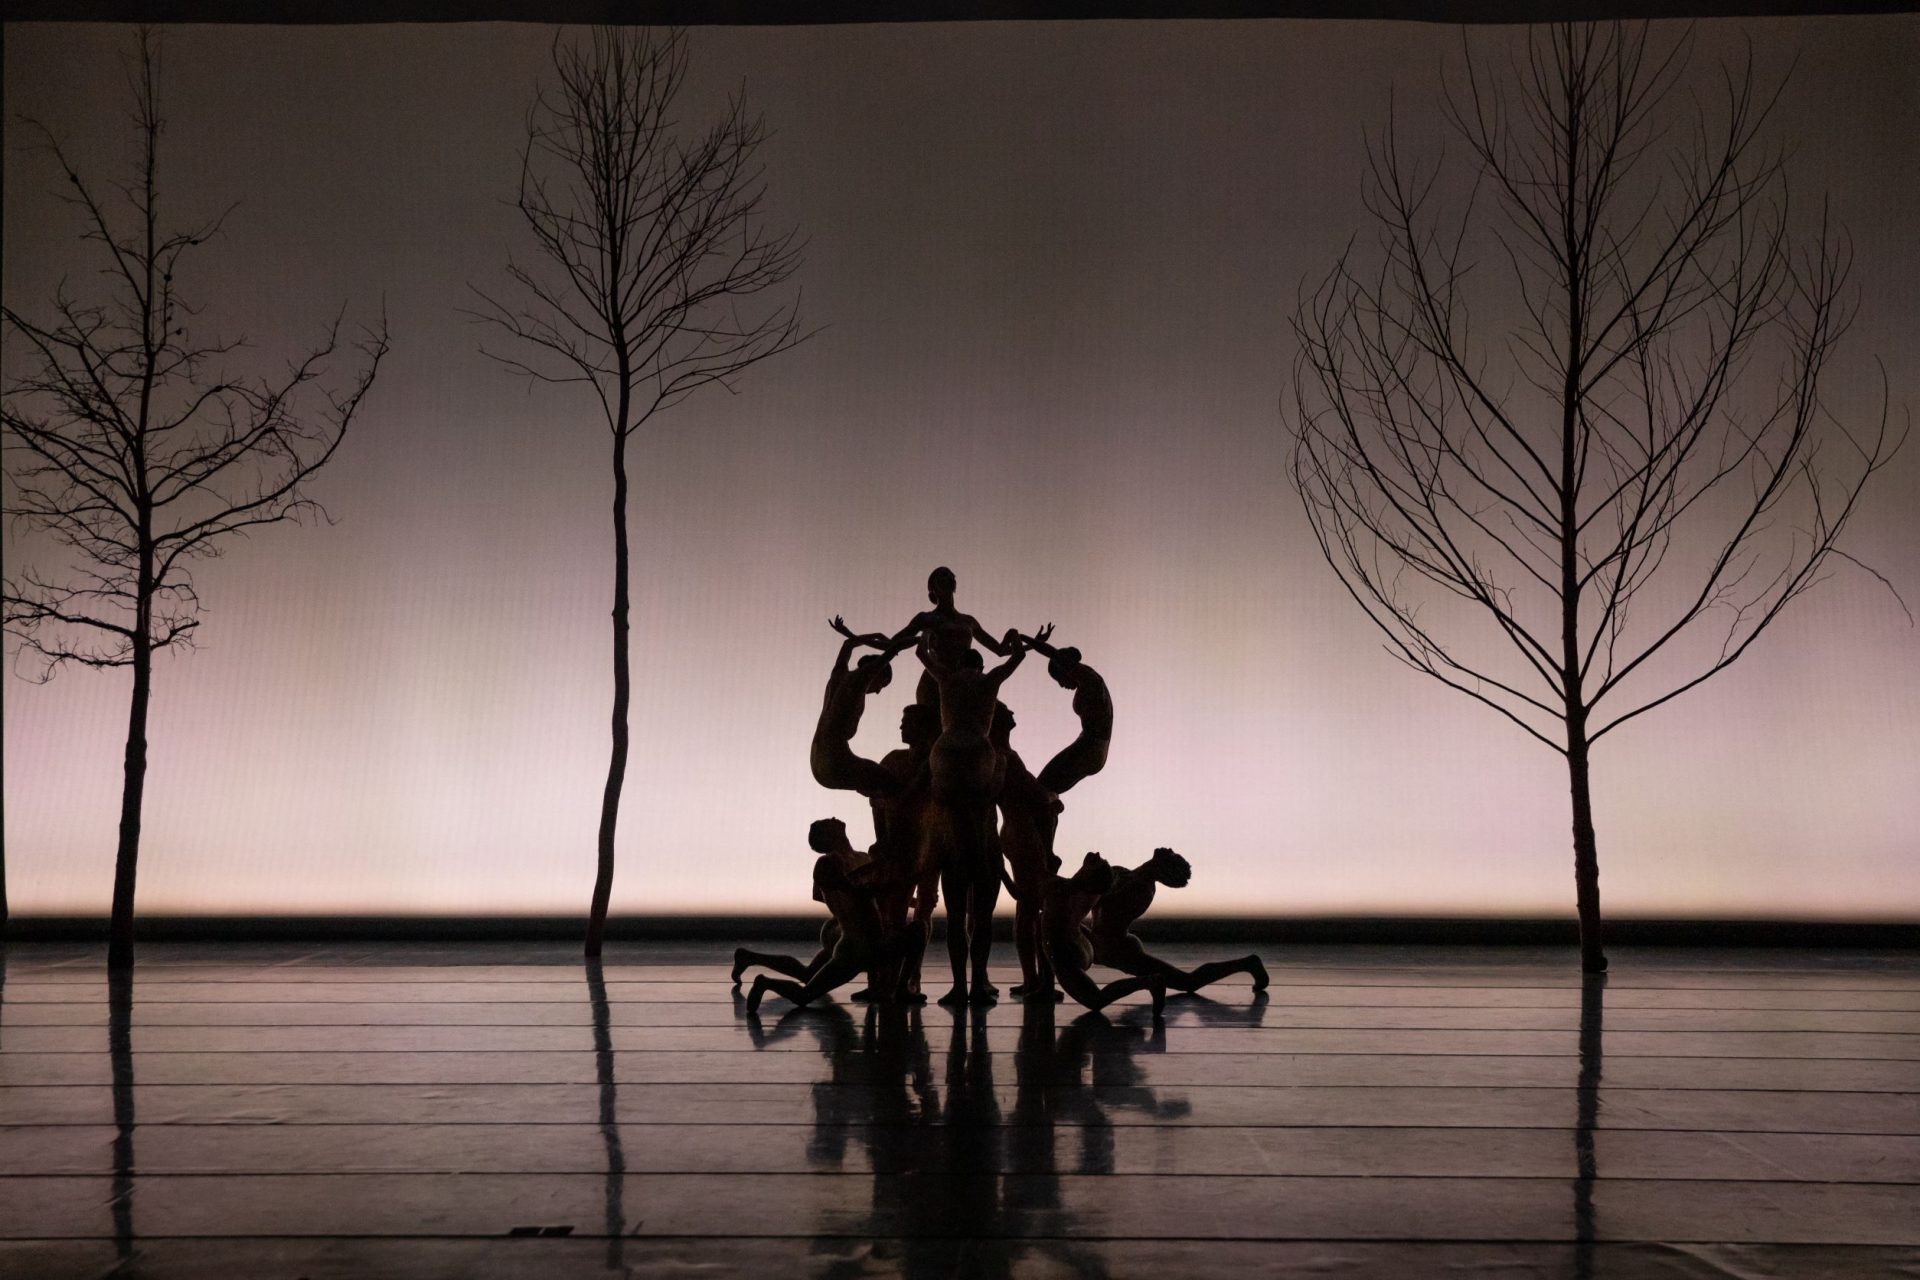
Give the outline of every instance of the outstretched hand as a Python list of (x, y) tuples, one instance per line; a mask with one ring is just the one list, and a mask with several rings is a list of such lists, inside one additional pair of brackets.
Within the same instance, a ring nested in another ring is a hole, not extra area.
[(1054, 631), (1054, 624), (1048, 622), (1032, 637), (1032, 641), (1035, 645), (1047, 643)]
[(830, 621), (830, 627), (845, 638), (851, 640), (857, 638), (844, 622), (841, 615), (834, 615)]

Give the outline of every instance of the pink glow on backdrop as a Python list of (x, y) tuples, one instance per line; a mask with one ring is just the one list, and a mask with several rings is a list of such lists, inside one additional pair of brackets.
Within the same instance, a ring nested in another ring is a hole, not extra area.
[[(742, 79), (779, 133), (768, 153), (770, 204), (811, 236), (805, 307), (830, 329), (723, 395), (679, 408), (639, 453), (634, 505), (636, 708), (615, 911), (809, 910), (805, 823), (835, 813), (866, 834), (864, 803), (814, 786), (805, 757), (839, 612), (861, 630), (902, 624), (936, 562), (959, 571), (961, 604), (995, 629), (1052, 622), (1108, 679), (1118, 710), (1111, 765), (1069, 796), (1059, 847), (1132, 861), (1167, 843), (1193, 858), (1195, 881), (1165, 906), (1193, 912), (1570, 913), (1568, 811), (1559, 759), (1476, 705), (1393, 663), (1317, 555), (1287, 484), (1276, 410), (1291, 353), (1285, 319), (1299, 279), (1322, 269), (1356, 222), (1361, 120), (1378, 121), (1389, 84), (1423, 101), (1457, 36), (1423, 26), (1268, 23), (709, 30), (694, 35), (695, 90), (710, 97)], [(585, 908), (605, 754), (610, 564), (602, 439), (565, 392), (527, 391), (473, 354), (475, 334), (453, 310), (466, 281), (493, 279), (516, 230), (505, 210), (520, 112), (548, 36), (532, 27), (170, 30), (170, 141), (185, 212), (243, 200), (197, 291), (239, 331), (305, 336), (344, 299), (365, 312), (385, 296), (397, 342), (359, 430), (315, 488), (338, 527), (271, 531), (204, 569), (204, 650), (158, 666), (140, 901), (146, 911), (575, 912)], [(1614, 913), (1912, 918), (1920, 909), (1920, 640), (1883, 588), (1845, 569), (1727, 674), (1603, 742), (1595, 761), (1603, 895)], [(1805, 50), (1785, 104), (1803, 190), (1830, 189), (1855, 238), (1863, 311), (1834, 378), (1844, 412), (1870, 403), (1884, 356), (1897, 396), (1917, 391), (1920, 21), (1896, 18), (1703, 24), (1701, 67), (1751, 34), (1767, 67)], [(76, 670), (43, 687), (5, 676), (5, 822), (13, 904), (21, 912), (104, 912), (109, 889), (127, 680)], [(86, 87), (113, 84), (121, 28), (9, 27), (5, 107), (42, 113), (96, 160), (111, 157), (120, 117)], [(7, 153), (7, 303), (39, 306), (69, 251), (40, 159)], [(1910, 448), (1870, 500), (1853, 548), (1920, 603), (1920, 447)], [(1019, 746), (1035, 768), (1074, 733), (1066, 697), (1035, 662), (1010, 685)], [(913, 681), (899, 679), (869, 712), (856, 748), (884, 752)], [(282, 92), (292, 83), (349, 85), (323, 98)]]

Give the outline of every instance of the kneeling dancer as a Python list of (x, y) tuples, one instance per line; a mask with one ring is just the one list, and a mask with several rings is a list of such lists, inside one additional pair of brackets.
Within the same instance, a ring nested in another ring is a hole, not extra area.
[(1190, 863), (1170, 848), (1156, 848), (1149, 860), (1134, 869), (1115, 868), (1113, 886), (1093, 904), (1087, 929), (1094, 962), (1136, 976), (1161, 978), (1169, 989), (1190, 993), (1232, 974), (1244, 972), (1252, 976), (1255, 995), (1264, 992), (1270, 979), (1257, 954), (1230, 961), (1209, 962), (1187, 972), (1147, 953), (1131, 927), (1154, 901), (1157, 885), (1181, 889), (1191, 880)]
[(1047, 960), (1061, 989), (1088, 1009), (1098, 1011), (1122, 997), (1143, 990), (1151, 992), (1154, 1018), (1162, 1016), (1166, 995), (1167, 981), (1161, 976), (1129, 976), (1102, 987), (1092, 981), (1087, 972), (1094, 960), (1093, 949), (1081, 925), (1102, 895), (1114, 885), (1114, 869), (1096, 852), (1090, 852), (1072, 878), (1058, 875), (1059, 860), (1054, 858), (1042, 906), (1042, 935)]

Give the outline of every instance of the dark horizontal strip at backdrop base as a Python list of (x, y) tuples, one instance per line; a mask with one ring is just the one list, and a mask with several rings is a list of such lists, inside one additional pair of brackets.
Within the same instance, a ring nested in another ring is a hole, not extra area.
[[(1280, 944), (1506, 945), (1574, 946), (1578, 929), (1573, 919), (1541, 918), (1368, 916), (1265, 917), (1165, 916), (1141, 922), (1138, 931), (1144, 940), (1166, 942), (1235, 941)], [(507, 941), (576, 939), (583, 935), (585, 917), (540, 915), (457, 916), (346, 915), (151, 915), (135, 920), (136, 938), (149, 941)], [(1606, 942), (1626, 946), (1857, 948), (1920, 950), (1920, 922), (1624, 918), (1607, 922)], [(693, 941), (814, 938), (819, 934), (820, 915), (635, 915), (610, 917), (607, 938), (640, 941)], [(108, 934), (105, 916), (14, 915), (4, 926), (6, 938), (17, 941), (103, 941)], [(996, 919), (996, 938), (1011, 939), (1012, 918)], [(944, 919), (936, 918), (936, 937), (944, 937)]]
[(325, 24), (500, 21), (648, 25), (767, 25), (1088, 19), (1315, 19), (1416, 21), (1446, 23), (1512, 23), (1685, 17), (1694, 18), (1901, 12), (1913, 6), (1896, 0), (1556, 0), (1548, 4), (1537, 0), (915, 0), (818, 0), (802, 5), (764, 0), (15, 0), (8, 8), (8, 21), (218, 22)]

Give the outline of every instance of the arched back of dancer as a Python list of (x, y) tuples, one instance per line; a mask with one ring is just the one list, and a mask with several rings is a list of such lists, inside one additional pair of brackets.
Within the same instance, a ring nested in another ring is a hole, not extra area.
[(1073, 692), (1072, 708), (1082, 727), (1078, 736), (1050, 760), (1037, 777), (1041, 785), (1058, 796), (1105, 768), (1113, 731), (1113, 705), (1104, 679), (1081, 659), (1080, 651), (1071, 647), (1055, 648), (1038, 637), (1031, 647), (1048, 658), (1048, 672), (1058, 685)]
[(1114, 881), (1113, 869), (1098, 853), (1090, 852), (1071, 878), (1058, 875), (1058, 858), (1048, 879), (1042, 907), (1042, 936), (1049, 964), (1062, 990), (1090, 1010), (1099, 1011), (1124, 996), (1145, 990), (1151, 993), (1155, 1019), (1162, 1015), (1166, 994), (1166, 979), (1156, 976), (1129, 976), (1102, 987), (1092, 981), (1087, 972), (1093, 961), (1092, 949), (1081, 926), (1091, 910)]
[(1252, 976), (1255, 995), (1265, 991), (1269, 983), (1267, 971), (1257, 955), (1199, 965), (1192, 970), (1182, 970), (1147, 952), (1131, 928), (1153, 903), (1157, 887), (1182, 888), (1191, 880), (1190, 863), (1168, 847), (1157, 848), (1148, 861), (1133, 869), (1116, 869), (1113, 886), (1092, 906), (1087, 929), (1093, 962), (1131, 975), (1162, 978), (1169, 989), (1190, 993), (1238, 972)]
[[(867, 698), (885, 689), (892, 679), (891, 662), (895, 651), (886, 647), (886, 638), (877, 634), (862, 636), (852, 634), (837, 615), (830, 624), (845, 637), (827, 682), (810, 752), (810, 764), (815, 781), (829, 789), (852, 790), (871, 795), (894, 786), (893, 776), (878, 763), (854, 754), (850, 742), (857, 733)], [(863, 656), (849, 669), (848, 660), (853, 649), (862, 645), (877, 647), (880, 651)]]

